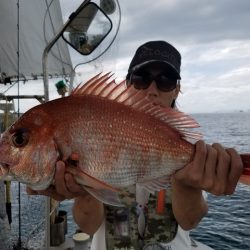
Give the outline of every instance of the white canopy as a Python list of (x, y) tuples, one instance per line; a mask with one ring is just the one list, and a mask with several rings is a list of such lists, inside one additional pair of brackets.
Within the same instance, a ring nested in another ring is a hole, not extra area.
[[(23, 0), (19, 1), (19, 24), (18, 21), (18, 9), (17, 0), (0, 0), (0, 75), (0, 80), (6, 77), (16, 77), (18, 73), (18, 25), (19, 27), (19, 70), (21, 78), (33, 79), (37, 77), (42, 76), (43, 72), (42, 63), (42, 58), (43, 52), (48, 43), (63, 24), (60, 4), (59, 0), (50, 1), (46, 0)], [(71, 72), (72, 66), (67, 44), (60, 38), (49, 53), (48, 64), (49, 74), (56, 75), (68, 74)]]

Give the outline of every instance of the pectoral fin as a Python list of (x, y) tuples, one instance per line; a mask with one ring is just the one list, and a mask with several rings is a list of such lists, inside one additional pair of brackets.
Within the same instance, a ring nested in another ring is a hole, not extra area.
[(119, 198), (118, 193), (112, 191), (108, 189), (95, 189), (88, 187), (84, 187), (84, 189), (88, 192), (94, 197), (98, 200), (105, 204), (119, 207), (123, 207), (125, 205), (123, 204), (122, 204)]
[(120, 190), (113, 187), (112, 186), (97, 179), (84, 172), (78, 168), (74, 168), (71, 167), (67, 168), (68, 173), (69, 172), (73, 175), (77, 183), (83, 186), (86, 191), (88, 192), (94, 197), (103, 203), (114, 206), (124, 206), (121, 202), (119, 198), (119, 194), (118, 194)]

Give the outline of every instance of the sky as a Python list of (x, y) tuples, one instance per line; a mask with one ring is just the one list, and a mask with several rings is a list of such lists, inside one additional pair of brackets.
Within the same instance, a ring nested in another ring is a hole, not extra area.
[[(107, 55), (93, 63), (93, 72), (97, 70), (98, 66), (105, 71), (105, 69), (113, 71), (117, 77), (125, 77), (129, 63), (138, 47), (145, 42), (152, 40), (164, 40), (172, 44), (179, 50), (182, 55), (181, 78), (182, 76), (181, 87), (182, 92), (178, 99), (179, 110), (180, 109), (188, 113), (237, 111), (241, 110), (250, 111), (250, 34), (249, 30), (250, 16), (250, 1), (246, 0), (165, 0), (159, 0), (155, 1), (145, 0), (134, 1), (128, 0), (121, 0), (120, 4), (122, 15), (121, 24), (117, 39)], [(84, 76), (88, 68), (85, 64), (80, 70)], [(69, 1), (65, 0), (62, 3), (65, 8)]]
[[(121, 14), (121, 24), (117, 37), (110, 49), (100, 58), (89, 64), (85, 64), (76, 68), (77, 74), (75, 84), (82, 82), (100, 72), (112, 71), (118, 79), (123, 79), (126, 75), (129, 64), (137, 48), (142, 44), (151, 40), (164, 40), (175, 46), (180, 52), (182, 56), (181, 77), (181, 93), (177, 101), (179, 109), (187, 113), (227, 112), (243, 110), (250, 111), (250, 36), (249, 28), (250, 18), (250, 0), (244, 0), (159, 0), (155, 1), (145, 0), (120, 0)], [(66, 20), (70, 13), (83, 1), (77, 0), (60, 0), (63, 16)], [(89, 59), (79, 55), (75, 52), (71, 52), (73, 65), (84, 62)], [(53, 89), (53, 98), (58, 96), (54, 88)], [(118, 22), (115, 20), (115, 27)]]

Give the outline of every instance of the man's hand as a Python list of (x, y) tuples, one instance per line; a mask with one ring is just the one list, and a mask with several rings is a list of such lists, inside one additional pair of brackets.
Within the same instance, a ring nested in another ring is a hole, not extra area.
[(173, 177), (179, 184), (188, 186), (207, 191), (215, 195), (228, 195), (232, 194), (235, 190), (238, 181), (243, 170), (243, 164), (239, 155), (236, 150), (231, 148), (227, 149), (223, 148), (221, 144), (215, 143), (212, 145), (208, 145), (201, 141), (197, 141), (196, 146), (195, 153), (193, 161), (181, 170), (177, 171)]

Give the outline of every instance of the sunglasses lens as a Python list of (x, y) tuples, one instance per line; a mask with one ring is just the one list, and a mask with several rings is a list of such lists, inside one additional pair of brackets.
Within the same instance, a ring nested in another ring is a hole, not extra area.
[(160, 75), (155, 79), (157, 86), (157, 88), (162, 91), (167, 92), (171, 91), (176, 88), (177, 82), (177, 80), (175, 79), (170, 79), (166, 76), (164, 75)]
[(143, 75), (132, 74), (130, 80), (131, 84), (133, 84), (136, 89), (147, 89), (149, 87), (150, 81)]

